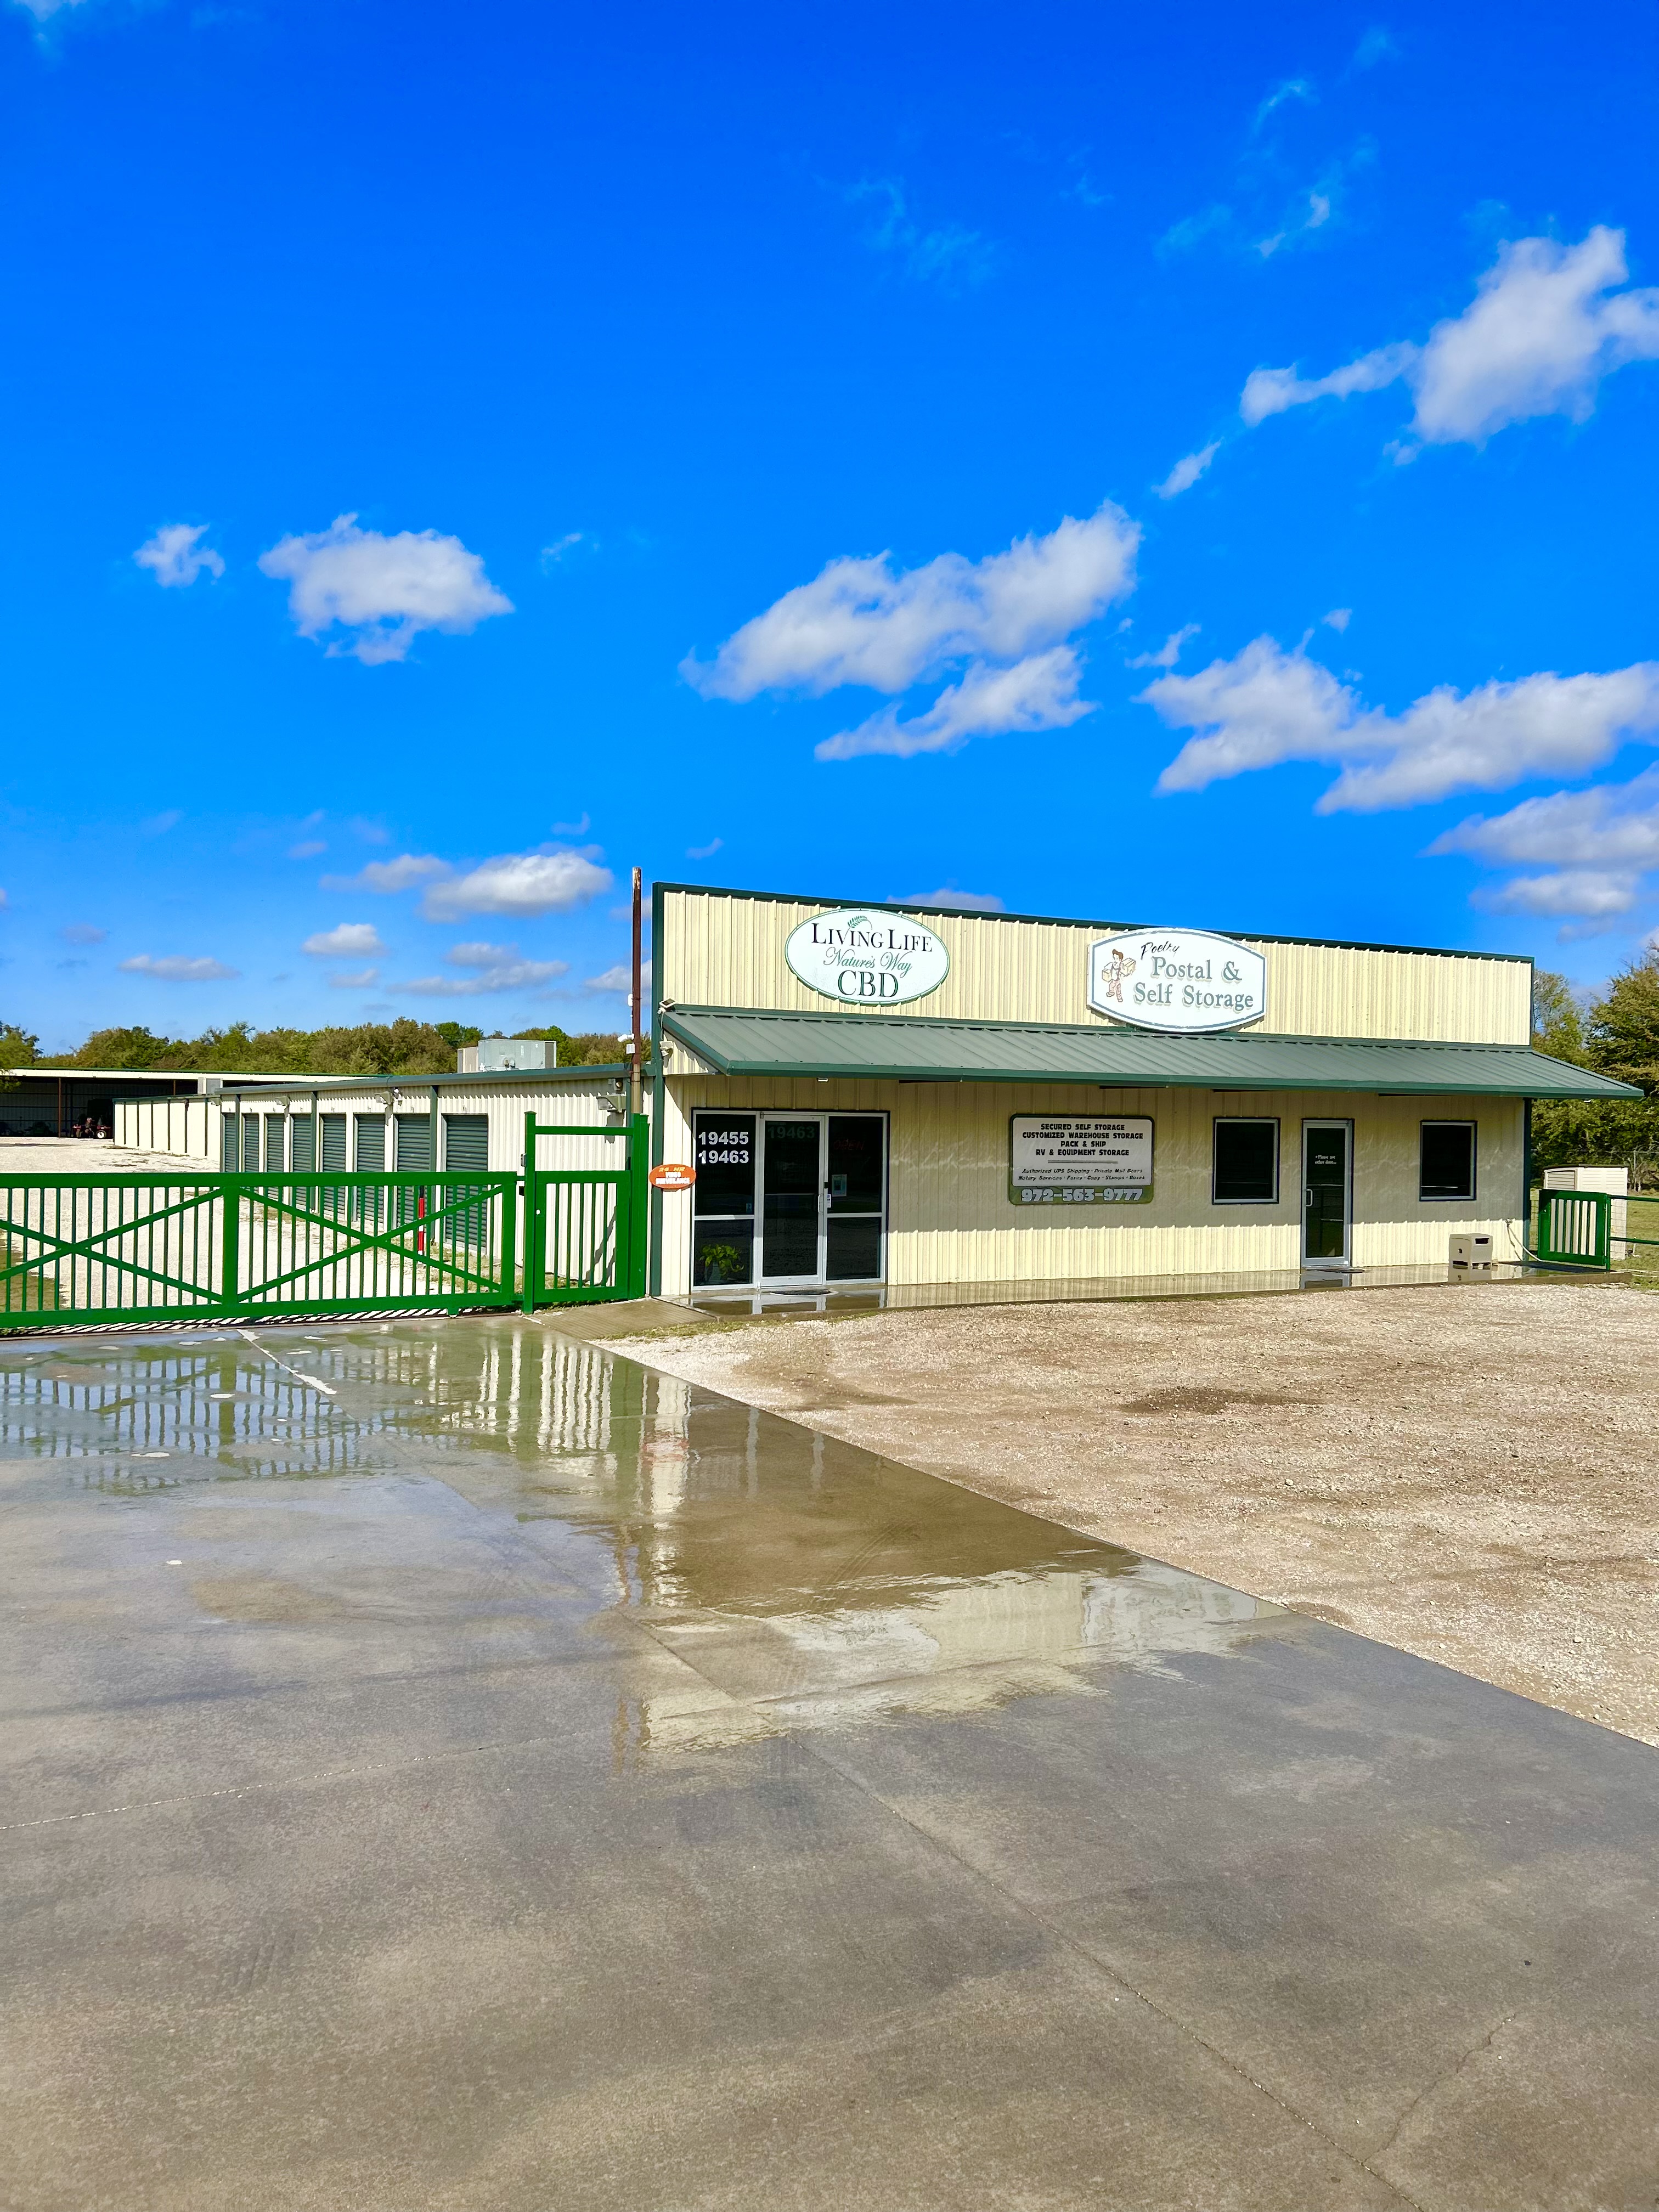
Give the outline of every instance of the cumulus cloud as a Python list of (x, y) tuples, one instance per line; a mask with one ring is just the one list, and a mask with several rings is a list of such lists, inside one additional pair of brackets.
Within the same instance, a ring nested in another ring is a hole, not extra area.
[(137, 564), (152, 571), (162, 587), (180, 587), (192, 585), (204, 572), (219, 579), (226, 573), (223, 559), (215, 550), (199, 544), (208, 526), (178, 524), (162, 526), (131, 556)]
[(1640, 875), (1659, 867), (1659, 767), (1622, 786), (1600, 786), (1579, 792), (1559, 792), (1529, 799), (1497, 817), (1473, 817), (1442, 835), (1427, 849), (1430, 855), (1466, 854), (1492, 866), (1543, 865), (1555, 872), (1513, 878), (1501, 886), (1477, 890), (1474, 902), (1489, 910), (1603, 917), (1626, 912), (1635, 901)]
[(430, 884), (421, 909), (428, 920), (453, 922), (468, 915), (494, 914), (525, 917), (570, 910), (612, 887), (612, 874), (586, 854), (569, 848), (547, 848), (536, 852), (490, 857), (465, 873), (447, 876)]
[(301, 636), (318, 638), (337, 627), (342, 635), (328, 645), (330, 654), (349, 653), (368, 665), (402, 659), (422, 629), (465, 635), (486, 618), (512, 611), (512, 604), (489, 580), (480, 556), (468, 550), (459, 538), (430, 530), (386, 534), (357, 527), (354, 514), (339, 516), (325, 532), (287, 537), (260, 556), (258, 566), (267, 576), (289, 583), (289, 612)]
[(141, 954), (120, 962), (121, 970), (168, 981), (204, 981), (234, 979), (241, 972), (208, 957), (165, 956), (159, 957)]
[(848, 684), (894, 695), (955, 662), (976, 657), (1011, 662), (1084, 626), (1132, 588), (1139, 527), (1110, 501), (1087, 520), (1064, 519), (1052, 533), (1016, 540), (1007, 551), (975, 562), (947, 553), (913, 570), (896, 570), (890, 555), (833, 559), (812, 582), (794, 588), (736, 632), (708, 665), (687, 658), (681, 672), (703, 696), (742, 702), (770, 690), (801, 690), (817, 696)]
[(1208, 468), (1219, 447), (1218, 440), (1177, 461), (1166, 478), (1154, 489), (1157, 496), (1167, 501), (1191, 488)]
[(902, 758), (953, 750), (974, 736), (1038, 732), (1067, 726), (1094, 710), (1094, 703), (1075, 696), (1081, 671), (1077, 654), (1070, 646), (1058, 646), (1002, 669), (975, 662), (956, 684), (946, 687), (927, 710), (906, 720), (890, 706), (857, 726), (822, 741), (815, 749), (816, 757), (827, 762), (880, 753)]
[(368, 862), (358, 874), (350, 877), (325, 876), (320, 879), (321, 888), (334, 891), (360, 890), (384, 896), (399, 893), (451, 872), (449, 864), (434, 855), (404, 854), (388, 862)]
[(985, 913), (1004, 912), (1004, 901), (995, 895), (959, 890), (948, 886), (932, 892), (905, 896), (891, 902), (908, 908), (952, 908)]
[(1506, 243), (1480, 281), (1475, 299), (1463, 313), (1437, 324), (1425, 343), (1383, 345), (1323, 377), (1303, 380), (1295, 368), (1255, 370), (1244, 386), (1239, 410), (1248, 425), (1316, 399), (1372, 391), (1404, 378), (1416, 398), (1413, 430), (1423, 443), (1480, 442), (1501, 428), (1531, 417), (1559, 413), (1581, 421), (1592, 412), (1601, 379), (1630, 362), (1659, 357), (1659, 289), (1620, 289), (1628, 277), (1623, 232), (1597, 225), (1575, 246), (1538, 237)]
[[(583, 989), (594, 994), (620, 994), (625, 998), (631, 996), (632, 985), (631, 969), (619, 962), (597, 975), (584, 979)], [(645, 963), (645, 971), (648, 975), (648, 963)]]
[[(390, 984), (388, 989), (403, 994), (459, 998), (543, 987), (568, 972), (568, 963), (526, 961), (510, 957), (517, 948), (495, 948), (472, 945), (455, 947), (445, 957), (463, 965), (476, 965), (477, 972), (465, 975), (434, 975)], [(490, 963), (459, 960), (459, 955), (474, 955), (493, 951), (509, 956)]]
[(1612, 921), (1629, 911), (1636, 901), (1638, 878), (1633, 873), (1578, 869), (1535, 877), (1517, 877), (1498, 887), (1476, 890), (1472, 902), (1486, 911), (1501, 914), (1517, 913), (1559, 918), (1579, 917), (1594, 921)]
[(1342, 772), (1317, 803), (1317, 811), (1370, 811), (1437, 800), (1460, 788), (1500, 789), (1534, 775), (1581, 775), (1606, 762), (1624, 739), (1659, 730), (1659, 664), (1645, 663), (1603, 675), (1539, 674), (1511, 683), (1490, 683), (1463, 694), (1439, 686), (1396, 717), (1364, 707), (1353, 691), (1298, 648), (1287, 653), (1273, 639), (1262, 636), (1231, 660), (1217, 660), (1191, 677), (1165, 674), (1140, 695), (1171, 727), (1195, 732), (1158, 780), (1163, 791), (1198, 790), (1216, 781), (1289, 761), (1337, 762)]
[(314, 934), (303, 942), (301, 949), (305, 953), (319, 958), (370, 957), (384, 955), (387, 949), (372, 923), (352, 924), (343, 923), (331, 930)]

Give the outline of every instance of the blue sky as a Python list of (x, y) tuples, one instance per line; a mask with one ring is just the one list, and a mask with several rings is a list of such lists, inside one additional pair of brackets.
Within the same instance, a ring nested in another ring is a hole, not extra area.
[(0, 777), (0, 1012), (62, 1046), (97, 1024), (458, 1017), (491, 1028), (621, 1025), (626, 872), (858, 899), (956, 892), (1025, 911), (1531, 951), (1588, 981), (1622, 963), (1659, 921), (1659, 210), (1652, 160), (1659, 38), (1648, 6), (1510, 9), (1498, 40), (1490, 8), (1185, 9), (1083, 5), (681, 9), (2, 0), (9, 526), (0, 537), (9, 700)]

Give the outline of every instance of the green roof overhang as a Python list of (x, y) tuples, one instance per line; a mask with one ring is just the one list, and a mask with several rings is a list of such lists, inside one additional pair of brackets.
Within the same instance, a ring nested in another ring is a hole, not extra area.
[(1118, 1026), (968, 1022), (917, 1017), (773, 1012), (664, 1006), (662, 1030), (720, 1075), (764, 1077), (824, 1077), (924, 1082), (1073, 1083), (1128, 1088), (1192, 1087), (1234, 1091), (1320, 1091), (1422, 1096), (1474, 1095), (1541, 1099), (1639, 1099), (1639, 1089), (1516, 1045), (1304, 1036), (1236, 1031), (1182, 1036)]

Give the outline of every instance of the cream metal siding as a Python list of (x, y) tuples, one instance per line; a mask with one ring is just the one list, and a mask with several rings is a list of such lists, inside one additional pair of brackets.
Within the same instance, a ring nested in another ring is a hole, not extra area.
[[(1524, 1110), (1518, 1102), (1322, 1093), (1244, 1094), (1165, 1090), (1105, 1091), (1094, 1085), (890, 1083), (688, 1077), (670, 1080), (661, 1156), (671, 1161), (692, 1158), (690, 1114), (699, 1106), (805, 1111), (884, 1110), (891, 1115), (887, 1280), (907, 1285), (1293, 1271), (1301, 1261), (1302, 1128), (1304, 1119), (1352, 1121), (1354, 1125), (1353, 1261), (1358, 1267), (1446, 1264), (1450, 1234), (1475, 1230), (1493, 1234), (1499, 1259), (1519, 1258)], [(1030, 1112), (1146, 1115), (1154, 1120), (1154, 1198), (1143, 1206), (1024, 1209), (1007, 1199), (1010, 1116)], [(1274, 1206), (1211, 1204), (1212, 1123), (1217, 1115), (1277, 1116), (1280, 1123), (1280, 1199)], [(1478, 1197), (1472, 1206), (1418, 1200), (1419, 1124), (1424, 1119), (1471, 1119), (1478, 1124)], [(668, 1193), (663, 1200), (662, 1290), (672, 1297), (690, 1290), (690, 1195)]]
[[(1266, 1030), (1289, 1034), (1523, 1044), (1529, 1041), (1531, 969), (1528, 963), (1481, 955), (1267, 942), (1243, 937), (1267, 963)], [(937, 992), (895, 1011), (944, 1018), (1111, 1024), (1087, 1006), (1088, 951), (1107, 925), (932, 914), (918, 909), (918, 917), (946, 944), (951, 971)], [(665, 890), (660, 940), (654, 949), (664, 999), (682, 1005), (822, 1012), (831, 1002), (802, 985), (787, 967), (782, 948), (791, 929), (827, 908), (788, 900)]]
[(113, 1139), (118, 1146), (176, 1154), (198, 1160), (216, 1170), (220, 1165), (221, 1102), (217, 1097), (177, 1097), (116, 1100), (113, 1111)]

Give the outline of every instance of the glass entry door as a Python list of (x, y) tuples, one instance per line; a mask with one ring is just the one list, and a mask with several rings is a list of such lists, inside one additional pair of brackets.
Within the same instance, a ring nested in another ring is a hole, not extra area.
[(1352, 1123), (1345, 1121), (1322, 1122), (1304, 1122), (1303, 1257), (1305, 1265), (1344, 1266), (1351, 1261)]
[(799, 1286), (881, 1280), (884, 1273), (887, 1117), (883, 1114), (698, 1110), (694, 1116), (693, 1287), (712, 1289), (764, 1285)]
[(761, 1242), (760, 1279), (771, 1281), (816, 1281), (821, 1275), (823, 1116), (769, 1115), (763, 1116)]
[(878, 1114), (766, 1115), (761, 1115), (761, 1230), (757, 1282), (799, 1284), (880, 1279), (883, 1273), (886, 1117)]

